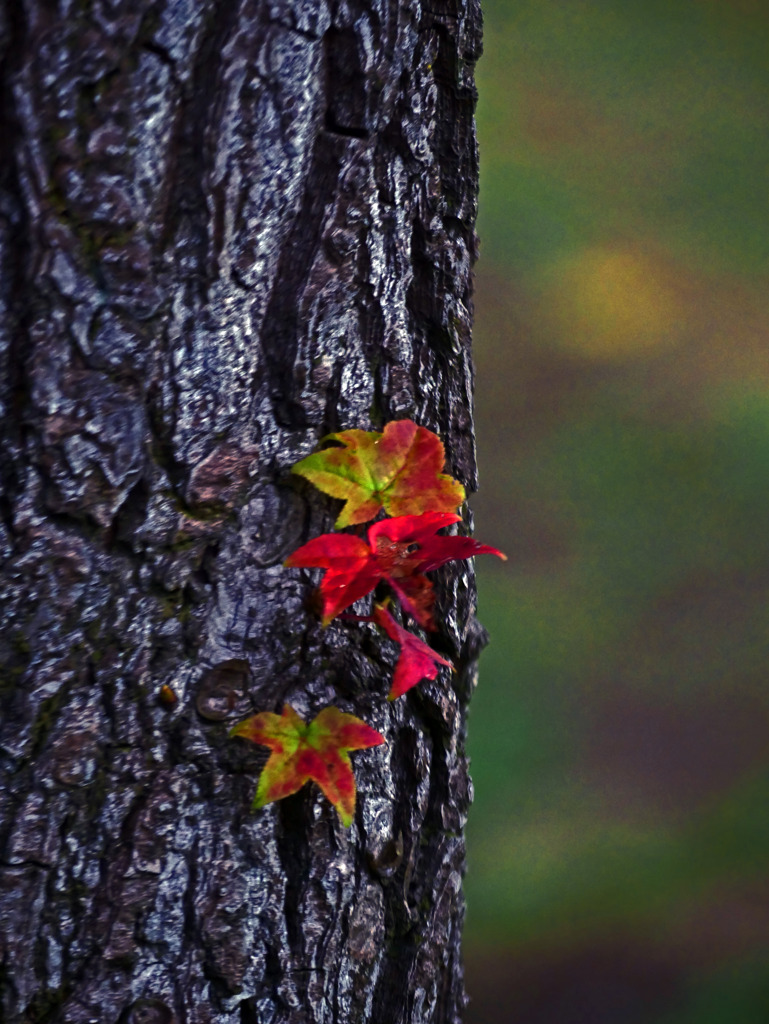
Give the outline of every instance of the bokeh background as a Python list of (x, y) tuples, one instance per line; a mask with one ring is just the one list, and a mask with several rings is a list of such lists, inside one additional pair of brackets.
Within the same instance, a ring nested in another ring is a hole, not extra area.
[(469, 1024), (767, 1024), (769, 1020), (769, 343), (769, 3), (753, 0), (485, 0), (485, 54), (478, 69), (482, 185), (476, 309), (477, 417), (482, 491), (473, 499), (478, 537), (508, 551), (507, 565), (479, 558), (480, 617), (491, 633), (470, 715), (470, 750), (476, 797), (469, 824), (466, 948)]

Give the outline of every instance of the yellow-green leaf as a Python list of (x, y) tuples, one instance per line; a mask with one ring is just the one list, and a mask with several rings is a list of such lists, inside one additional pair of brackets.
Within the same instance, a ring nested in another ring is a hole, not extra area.
[(465, 487), (444, 472), (445, 449), (436, 434), (408, 419), (389, 422), (382, 433), (348, 430), (329, 435), (325, 440), (338, 443), (299, 461), (291, 471), (303, 476), (327, 494), (346, 502), (335, 524), (338, 529), (372, 520), (382, 507), (390, 516), (417, 515), (427, 511), (454, 512), (465, 499)]

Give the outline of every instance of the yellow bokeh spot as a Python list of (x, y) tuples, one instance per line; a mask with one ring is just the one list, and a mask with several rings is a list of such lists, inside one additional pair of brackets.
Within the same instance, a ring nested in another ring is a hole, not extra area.
[(583, 250), (560, 261), (548, 275), (543, 300), (544, 314), (552, 323), (558, 344), (596, 358), (624, 358), (674, 344), (680, 337), (683, 318), (682, 304), (671, 279), (672, 266), (642, 251), (625, 246), (601, 246)]

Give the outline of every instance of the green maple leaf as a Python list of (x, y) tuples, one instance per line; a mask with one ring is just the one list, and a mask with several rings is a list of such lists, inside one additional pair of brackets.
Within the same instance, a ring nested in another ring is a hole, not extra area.
[(270, 748), (272, 752), (260, 776), (253, 807), (257, 808), (295, 793), (308, 781), (315, 781), (337, 810), (344, 825), (352, 824), (355, 806), (356, 786), (348, 751), (372, 747), (385, 742), (384, 737), (361, 720), (332, 706), (323, 709), (309, 725), (289, 705), (285, 705), (281, 715), (265, 712), (255, 715), (234, 727), (229, 735), (239, 736)]
[(328, 495), (345, 500), (345, 504), (335, 524), (337, 529), (372, 520), (382, 507), (390, 516), (417, 515), (427, 511), (452, 513), (465, 499), (465, 487), (442, 471), (445, 461), (445, 448), (436, 434), (408, 419), (389, 422), (382, 433), (350, 430), (328, 435), (324, 440), (338, 442), (339, 446), (326, 448), (302, 460), (293, 467), (291, 471), (303, 476)]

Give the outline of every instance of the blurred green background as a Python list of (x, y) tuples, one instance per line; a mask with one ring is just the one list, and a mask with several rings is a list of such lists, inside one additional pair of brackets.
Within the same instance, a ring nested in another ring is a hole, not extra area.
[(476, 293), (477, 420), (482, 491), (473, 499), (479, 538), (507, 550), (511, 561), (501, 567), (479, 559), (480, 617), (491, 633), (470, 715), (470, 750), (476, 797), (469, 824), (466, 1024), (766, 1024), (769, 1020), (769, 689), (766, 682), (769, 604), (769, 4), (744, 0), (570, 0), (485, 0), (485, 53), (478, 70), (482, 249)]

